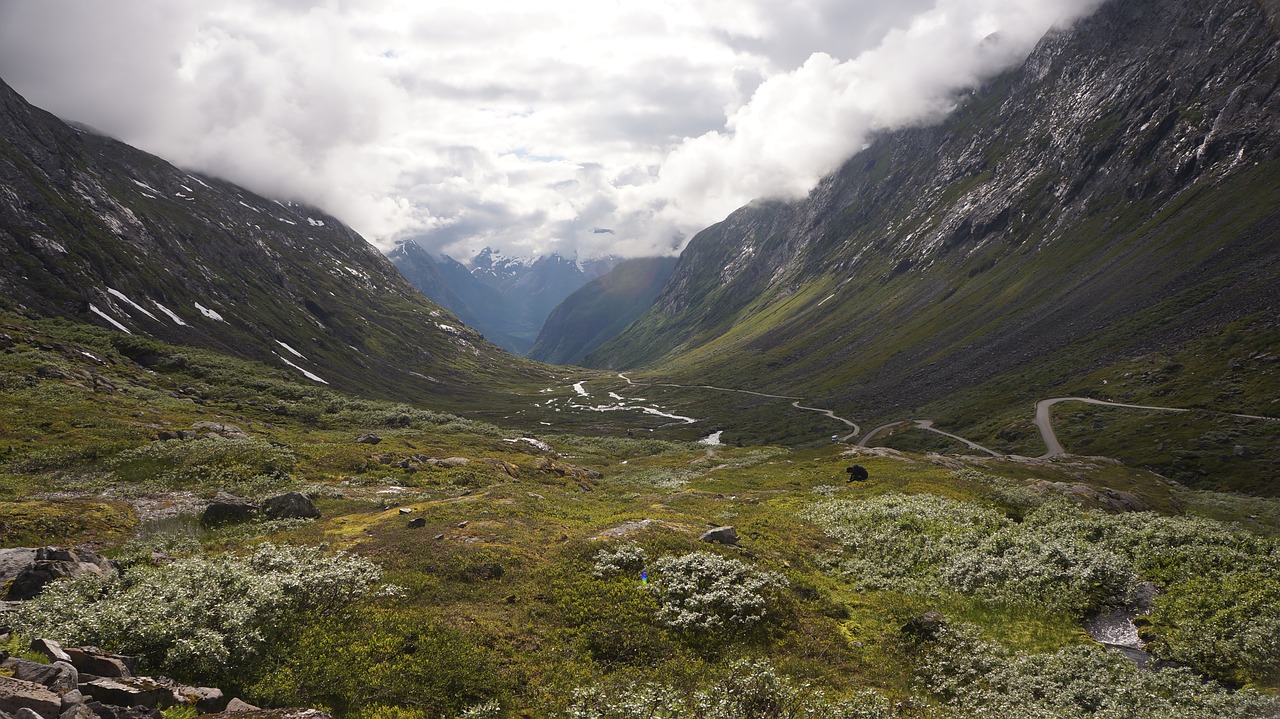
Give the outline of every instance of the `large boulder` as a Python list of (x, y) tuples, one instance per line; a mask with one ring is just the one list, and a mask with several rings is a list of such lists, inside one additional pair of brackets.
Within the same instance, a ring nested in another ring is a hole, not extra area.
[(250, 520), (258, 513), (258, 507), (247, 499), (224, 492), (219, 492), (210, 502), (201, 517), (201, 524), (208, 527), (245, 522)]
[(0, 711), (15, 714), (24, 707), (35, 712), (45, 719), (54, 719), (60, 715), (62, 702), (61, 696), (42, 684), (0, 675)]
[(85, 674), (99, 677), (118, 678), (132, 677), (136, 672), (137, 662), (136, 658), (108, 653), (93, 647), (68, 647), (63, 649), (70, 658), (71, 663), (77, 670)]
[(731, 526), (723, 526), (711, 529), (705, 532), (700, 536), (700, 540), (705, 542), (722, 544), (727, 545), (738, 545), (739, 538), (735, 528)]
[(176, 703), (173, 688), (146, 677), (128, 678), (96, 677), (79, 686), (81, 693), (99, 703), (122, 707), (144, 706), (150, 708), (166, 708)]
[(311, 499), (300, 492), (290, 492), (263, 500), (260, 509), (270, 519), (279, 519), (302, 518), (309, 519), (318, 518), (322, 515)]
[(48, 583), (56, 579), (81, 576), (88, 573), (103, 574), (115, 571), (112, 563), (104, 557), (87, 549), (67, 549), (59, 547), (43, 547), (39, 548), (13, 548), (0, 550), (0, 587), (4, 588), (0, 599), (15, 601), (30, 599), (40, 594)]
[(79, 672), (74, 666), (65, 662), (56, 662), (49, 665), (19, 658), (9, 658), (0, 663), (0, 669), (7, 670), (13, 678), (38, 683), (62, 695), (77, 689), (79, 684)]

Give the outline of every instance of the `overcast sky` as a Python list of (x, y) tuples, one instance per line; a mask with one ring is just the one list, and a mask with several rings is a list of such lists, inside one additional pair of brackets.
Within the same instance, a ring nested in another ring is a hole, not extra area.
[(64, 118), (81, 121), (181, 166), (224, 177), (268, 196), (314, 203), (345, 221), (385, 250), (406, 237), (464, 259), (486, 245), (513, 255), (670, 254), (695, 232), (758, 196), (800, 196), (883, 129), (938, 120), (953, 106), (957, 94), (1023, 59), (1046, 30), (1092, 11), (1102, 0), (471, 0), (463, 2), (359, 0), (0, 0), (0, 76), (30, 101)]

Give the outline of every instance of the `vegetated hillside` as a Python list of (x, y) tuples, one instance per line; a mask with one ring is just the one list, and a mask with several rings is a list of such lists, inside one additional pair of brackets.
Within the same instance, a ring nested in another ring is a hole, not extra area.
[(529, 353), (550, 311), (572, 292), (609, 270), (617, 261), (609, 258), (580, 262), (554, 254), (531, 260), (506, 257), (487, 247), (465, 264), (445, 255), (436, 257), (411, 240), (400, 243), (388, 256), (407, 279), (429, 297), (454, 312), (469, 325), (479, 330), (490, 340), (511, 352), (523, 354)]
[(586, 354), (616, 335), (651, 306), (673, 271), (677, 258), (641, 258), (622, 262), (605, 275), (594, 280), (576, 291), (557, 306), (548, 317), (529, 355), (534, 360), (563, 365), (580, 364)]
[(268, 200), (227, 182), (189, 173), (118, 141), (69, 126), (47, 113), (32, 107), (8, 87), (0, 86), (0, 303), (31, 316), (63, 316), (180, 343), (223, 350), (239, 356), (290, 367), (315, 381), (375, 396), (406, 398), (459, 398), (475, 392), (474, 385), (512, 378), (511, 359), (417, 292), (374, 247), (333, 218), (313, 208)]
[[(713, 446), (639, 438), (585, 437), (557, 430), (531, 437), (447, 414), (349, 396), (276, 367), (62, 320), (30, 320), (0, 311), (0, 497), (0, 542), (5, 547), (89, 544), (120, 562), (121, 577), (89, 575), (52, 585), (5, 617), (13, 632), (2, 649), (26, 658), (34, 636), (136, 656), (139, 672), (220, 689), (261, 707), (319, 707), (341, 719), (667, 716), (676, 719), (1017, 717), (1175, 719), (1272, 719), (1280, 671), (1280, 506), (1273, 500), (1186, 490), (1149, 473), (1080, 457), (1041, 462), (932, 456), (829, 445), (807, 449)], [(261, 511), (238, 522), (202, 525), (200, 515), (218, 492), (230, 492)], [(318, 519), (272, 518), (268, 500), (293, 490), (314, 500)], [(118, 684), (85, 682), (84, 694), (120, 703)], [(146, 368), (131, 358), (139, 348), (161, 360)], [(854, 461), (869, 472), (866, 481), (846, 482)], [(133, 703), (160, 702), (150, 683)], [(1139, 669), (1142, 644), (1157, 662)], [(1085, 627), (1126, 653), (1090, 640)], [(67, 705), (82, 701), (61, 685)], [(166, 712), (194, 717), (194, 706)]]
[[(941, 125), (886, 133), (798, 202), (762, 201), (745, 207), (693, 238), (654, 307), (619, 336), (585, 358), (588, 366), (619, 369), (648, 366), (709, 383), (803, 395), (862, 419), (904, 419), (924, 407), (970, 436), (993, 438), (1012, 414), (1027, 415), (1034, 400), (1066, 392), (1123, 398), (1123, 393), (1087, 375), (1122, 362), (1174, 352), (1200, 337), (1226, 355), (1194, 361), (1239, 365), (1234, 379), (1211, 387), (1185, 363), (1158, 373), (1164, 402), (1191, 401), (1218, 409), (1276, 415), (1276, 373), (1244, 379), (1255, 391), (1240, 391), (1242, 373), (1266, 370), (1249, 359), (1273, 351), (1252, 338), (1274, 336), (1280, 277), (1280, 12), (1275, 4), (1241, 0), (1130, 0), (1108, 3), (1073, 28), (1046, 36), (1024, 64), (969, 96)], [(1150, 393), (1143, 372), (1125, 377), (1133, 393)]]

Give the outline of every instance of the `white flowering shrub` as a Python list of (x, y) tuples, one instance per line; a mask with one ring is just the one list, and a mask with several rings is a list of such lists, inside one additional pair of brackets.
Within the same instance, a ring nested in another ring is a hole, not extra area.
[(600, 579), (607, 579), (625, 572), (633, 572), (638, 574), (644, 568), (647, 556), (643, 548), (633, 544), (622, 544), (612, 548), (599, 550), (595, 556), (593, 576)]
[(92, 645), (138, 657), (145, 668), (181, 677), (218, 678), (255, 658), (287, 628), (290, 619), (339, 609), (368, 594), (381, 577), (378, 567), (365, 559), (344, 554), (325, 555), (320, 548), (261, 545), (247, 556), (224, 555), (186, 558), (160, 566), (136, 565), (119, 574), (85, 576), (51, 584), (40, 596), (24, 604), (14, 617), (14, 630), (29, 637), (42, 636), (75, 645)]
[(871, 691), (865, 691), (850, 699), (834, 700), (822, 692), (779, 675), (767, 662), (742, 661), (730, 666), (722, 677), (711, 687), (690, 693), (680, 691), (669, 685), (657, 683), (633, 684), (620, 691), (610, 691), (593, 687), (576, 690), (567, 714), (570, 719), (726, 719), (888, 719), (894, 715), (889, 701)]
[(1124, 598), (1136, 583), (1128, 561), (1102, 548), (1053, 533), (1029, 531), (1020, 525), (999, 530), (972, 547), (964, 548), (948, 558), (941, 572), (941, 580), (950, 588), (970, 595), (1008, 604), (1035, 604), (1081, 616), (1107, 602)]
[(665, 557), (656, 561), (650, 586), (661, 604), (656, 617), (661, 624), (676, 629), (702, 631), (749, 628), (765, 617), (768, 601), (767, 592), (787, 585), (786, 579), (778, 573), (758, 570), (743, 562), (708, 552), (695, 552), (675, 557)]
[(940, 568), (956, 553), (976, 546), (982, 539), (1011, 524), (1001, 513), (974, 503), (957, 501), (931, 495), (886, 494), (861, 501), (837, 500), (817, 503), (805, 515), (843, 545), (844, 551), (839, 562), (839, 570), (860, 590), (891, 590), (928, 595), (938, 592)]
[(973, 628), (961, 625), (943, 627), (926, 647), (927, 654), (917, 667), (917, 681), (961, 716), (1024, 717), (1031, 719), (1219, 719), (1226, 716), (1241, 719), (1263, 719), (1276, 716), (1280, 701), (1248, 690), (1232, 692), (1185, 669), (1142, 670), (1123, 657), (1096, 646), (1076, 646), (1045, 654), (1014, 654), (981, 639)]

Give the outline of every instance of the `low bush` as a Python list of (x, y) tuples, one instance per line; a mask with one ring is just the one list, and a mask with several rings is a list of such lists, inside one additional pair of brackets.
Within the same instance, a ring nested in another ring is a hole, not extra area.
[(1044, 654), (1014, 654), (979, 638), (972, 626), (944, 626), (928, 644), (917, 669), (917, 681), (959, 716), (1025, 717), (1029, 719), (1222, 719), (1267, 719), (1280, 711), (1280, 701), (1251, 691), (1232, 692), (1185, 669), (1143, 670), (1121, 656), (1097, 646), (1075, 646)]
[(13, 629), (29, 637), (43, 636), (74, 645), (92, 645), (138, 657), (145, 670), (207, 682), (230, 678), (243, 679), (246, 669), (292, 629), (326, 613), (338, 612), (369, 592), (380, 579), (380, 570), (368, 560), (344, 554), (326, 555), (319, 549), (262, 544), (247, 556), (225, 555), (186, 558), (158, 566), (136, 565), (118, 574), (88, 575), (51, 584), (40, 597), (25, 603), (14, 615)]
[(863, 692), (851, 699), (838, 700), (779, 674), (769, 663), (758, 661), (740, 661), (729, 666), (711, 686), (695, 691), (685, 691), (664, 683), (635, 683), (618, 690), (597, 687), (581, 688), (575, 694), (566, 715), (570, 719), (633, 719), (637, 717), (656, 719), (889, 719), (894, 713), (889, 702), (873, 692)]
[(441, 624), (433, 617), (414, 612), (367, 608), (345, 617), (332, 617), (313, 625), (288, 647), (287, 653), (249, 692), (256, 700), (279, 706), (322, 706), (340, 718), (413, 719), (420, 717), (453, 717), (468, 710), (478, 717), (499, 715), (494, 705), (484, 706), (509, 690), (488, 650), (470, 634)]
[(654, 562), (651, 587), (659, 599), (658, 621), (669, 628), (702, 632), (721, 630), (735, 631), (749, 628), (765, 617), (769, 591), (786, 586), (787, 580), (778, 573), (760, 571), (743, 562), (708, 552), (695, 552), (675, 557), (665, 557)]

